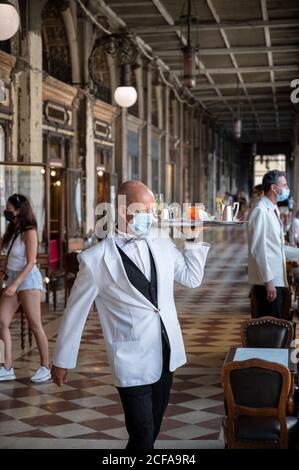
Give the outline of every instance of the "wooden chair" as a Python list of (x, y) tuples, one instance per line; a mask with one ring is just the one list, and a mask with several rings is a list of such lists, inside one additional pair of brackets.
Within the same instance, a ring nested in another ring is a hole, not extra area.
[(291, 346), (291, 342), (294, 338), (294, 330), (292, 322), (286, 320), (274, 318), (276, 317), (266, 316), (246, 321), (241, 324), (241, 338), (243, 347), (260, 348), (288, 348)]
[(57, 268), (49, 267), (48, 272), (48, 276), (49, 280), (48, 285), (47, 287), (49, 292), (52, 292), (53, 296), (53, 306), (55, 312), (57, 308), (57, 294), (58, 290), (62, 290), (64, 285), (63, 282), (63, 278), (64, 280), (65, 273), (63, 269)]
[(72, 287), (79, 269), (78, 254), (77, 252), (71, 252), (67, 254), (66, 254), (63, 259), (63, 263), (65, 274), (64, 280), (65, 295), (64, 306), (66, 306), (67, 299)]
[(282, 365), (258, 359), (232, 362), (224, 365), (222, 371), (222, 382), (227, 410), (227, 415), (223, 420), (223, 429), (227, 448), (287, 448), (297, 442), (299, 431), (299, 422), (298, 417), (286, 416), (287, 400), (291, 385), (291, 375), (289, 370)]

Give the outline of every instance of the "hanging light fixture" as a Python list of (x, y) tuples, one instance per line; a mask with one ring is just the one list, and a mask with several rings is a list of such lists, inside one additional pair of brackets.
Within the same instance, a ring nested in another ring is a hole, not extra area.
[(135, 88), (131, 86), (131, 66), (128, 64), (123, 64), (121, 67), (121, 85), (116, 88), (114, 95), (115, 102), (120, 106), (126, 108), (130, 107), (134, 105), (137, 99), (137, 92)]
[(237, 86), (237, 104), (236, 119), (234, 123), (234, 135), (236, 139), (240, 139), (242, 134), (242, 121), (240, 117), (240, 110), (239, 91), (239, 81), (238, 79)]
[(99, 61), (97, 60), (98, 48), (103, 48), (106, 53), (116, 58), (121, 69), (120, 84), (116, 89), (114, 95), (115, 102), (120, 106), (126, 108), (133, 106), (137, 99), (137, 91), (131, 84), (131, 68), (136, 62), (138, 51), (137, 47), (131, 35), (126, 31), (114, 34), (104, 34), (97, 38), (91, 52), (88, 63), (90, 75), (96, 85), (100, 88), (101, 84), (98, 78), (97, 70), (99, 66)]
[(18, 29), (19, 28), (20, 20), (18, 12), (14, 5), (9, 1), (4, 0), (0, 0), (0, 41), (4, 41), (9, 39), (14, 36)]
[(196, 49), (192, 46), (191, 39), (191, 26), (195, 19), (197, 22), (197, 18), (192, 16), (192, 9), (191, 0), (188, 0), (187, 15), (180, 15), (180, 21), (182, 22), (186, 21), (187, 27), (187, 45), (182, 48), (183, 56), (183, 84), (187, 87), (191, 89), (195, 87), (196, 83)]

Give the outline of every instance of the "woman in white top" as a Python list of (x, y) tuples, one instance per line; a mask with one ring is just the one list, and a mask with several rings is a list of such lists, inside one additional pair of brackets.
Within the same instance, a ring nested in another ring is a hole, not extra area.
[(4, 364), (0, 369), (0, 381), (12, 380), (16, 378), (12, 364), (11, 339), (9, 327), (13, 317), (20, 303), (21, 303), (30, 328), (34, 334), (41, 358), (41, 365), (30, 379), (34, 382), (44, 382), (51, 378), (49, 365), (48, 342), (41, 321), (41, 292), (43, 288), (42, 276), (36, 264), (37, 248), (38, 244), (36, 219), (29, 202), (26, 197), (19, 194), (14, 194), (8, 199), (4, 216), (9, 223), (1, 242), (1, 249), (7, 248), (6, 267), (0, 273), (0, 280), (4, 281), (6, 286), (0, 298), (0, 338), (4, 343)]

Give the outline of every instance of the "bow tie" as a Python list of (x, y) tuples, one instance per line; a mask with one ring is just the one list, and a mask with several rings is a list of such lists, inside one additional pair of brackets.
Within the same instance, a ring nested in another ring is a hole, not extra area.
[(123, 241), (127, 244), (130, 243), (138, 242), (141, 240), (146, 240), (146, 237), (140, 236), (141, 237), (133, 236), (132, 236), (128, 234), (121, 232), (116, 229), (117, 236)]
[(127, 243), (125, 244), (132, 243), (146, 240), (146, 237), (129, 237), (131, 238), (126, 238), (122, 239)]

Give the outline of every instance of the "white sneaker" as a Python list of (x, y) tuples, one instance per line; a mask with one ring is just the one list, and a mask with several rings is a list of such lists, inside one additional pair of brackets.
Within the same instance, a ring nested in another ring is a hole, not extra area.
[(45, 366), (42, 366), (38, 368), (38, 369), (31, 378), (31, 382), (39, 383), (43, 382), (48, 381), (52, 378), (51, 377), (50, 369)]
[(15, 380), (16, 378), (13, 367), (7, 369), (3, 366), (1, 366), (0, 369), (0, 381), (4, 381)]

